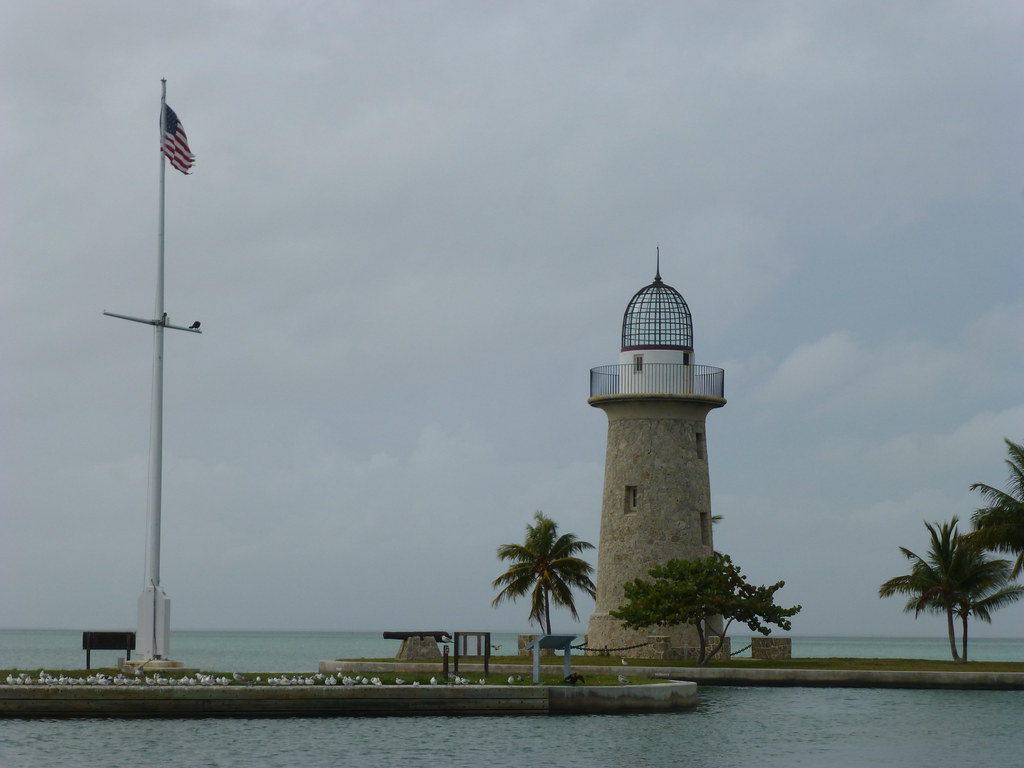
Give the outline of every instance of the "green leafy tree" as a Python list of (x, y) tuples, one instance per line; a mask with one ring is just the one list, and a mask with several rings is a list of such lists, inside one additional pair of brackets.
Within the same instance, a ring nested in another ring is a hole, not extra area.
[(966, 535), (967, 539), (984, 549), (1017, 555), (1010, 578), (1017, 578), (1024, 569), (1024, 445), (1006, 440), (1008, 456), (1006, 463), (1009, 468), (1009, 480), (1005, 491), (980, 483), (975, 483), (970, 486), (971, 491), (978, 491), (988, 506), (977, 510), (972, 516), (973, 532)]
[(526, 537), (523, 544), (504, 544), (497, 548), (498, 559), (512, 563), (509, 569), (492, 582), (492, 588), (502, 588), (491, 604), (497, 606), (506, 600), (513, 601), (528, 594), (531, 598), (530, 621), (536, 620), (544, 632), (551, 634), (551, 604), (568, 608), (574, 619), (579, 620), (572, 591), (578, 589), (592, 597), (596, 596), (596, 588), (591, 578), (593, 567), (577, 555), (593, 548), (593, 544), (580, 540), (570, 532), (559, 536), (557, 524), (538, 510), (534, 516), (535, 524), (526, 526)]
[[(687, 624), (695, 626), (699, 641), (698, 664), (706, 664), (723, 646), (725, 635), (734, 620), (744, 624), (750, 629), (767, 636), (771, 631), (767, 624), (773, 624), (785, 630), (791, 629), (790, 618), (801, 610), (801, 606), (782, 608), (774, 603), (774, 594), (785, 585), (782, 580), (768, 587), (750, 585), (728, 555), (716, 553), (707, 558), (694, 560), (674, 559), (649, 571), (650, 581), (637, 579), (623, 585), (627, 604), (609, 612), (611, 616), (621, 620), (625, 628), (641, 629), (655, 625), (665, 627)], [(714, 651), (707, 653), (710, 637), (717, 637), (719, 641)], [(715, 616), (723, 619), (721, 630), (716, 629)]]
[[(931, 536), (928, 554), (923, 557), (903, 547), (899, 549), (912, 564), (910, 573), (887, 580), (879, 589), (879, 597), (909, 595), (904, 611), (915, 613), (915, 618), (923, 611), (945, 614), (952, 658), (958, 663), (966, 663), (968, 644), (968, 620), (971, 615), (986, 622), (991, 622), (991, 612), (1017, 600), (1024, 594), (1024, 587), (1009, 585), (1010, 563), (1005, 560), (990, 560), (980, 548), (957, 532), (958, 519), (954, 517), (950, 522), (934, 525), (924, 522)], [(955, 618), (961, 619), (962, 653), (957, 650)]]

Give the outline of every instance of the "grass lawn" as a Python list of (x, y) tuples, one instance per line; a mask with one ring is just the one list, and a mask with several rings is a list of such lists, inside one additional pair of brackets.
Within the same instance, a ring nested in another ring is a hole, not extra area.
[[(846, 658), (799, 658), (771, 661), (745, 658), (710, 662), (705, 667), (713, 669), (777, 669), (833, 671), (842, 670), (866, 671), (977, 672), (1024, 673), (1024, 662), (1006, 662), (970, 661), (962, 665), (949, 660)], [(633, 684), (645, 684), (665, 681), (637, 674), (635, 667), (655, 667), (667, 670), (698, 667), (695, 661), (628, 659), (625, 666), (619, 657), (573, 655), (571, 668), (584, 676), (587, 685), (621, 685), (617, 675), (622, 674)], [(481, 663), (475, 659), (467, 659), (462, 662), (460, 674), (472, 684), (479, 684), (482, 678), (487, 685), (531, 685), (532, 658), (521, 656), (491, 656), (490, 664), (519, 665), (523, 670), (513, 675), (510, 682), (508, 673), (491, 673), (484, 678), (480, 671), (472, 672), (467, 665)], [(306, 672), (249, 672), (236, 678), (230, 673), (203, 672), (213, 676), (230, 678), (228, 685), (241, 686), (285, 684), (276, 682), (282, 678), (312, 678), (315, 674)], [(44, 671), (55, 677), (62, 675), (83, 678), (101, 673), (113, 678), (119, 671), (112, 668), (85, 670), (47, 670), (29, 670), (0, 669), (0, 685), (9, 675), (18, 676), (25, 673), (35, 679)], [(431, 677), (444, 684), (439, 673), (397, 673), (385, 671), (364, 675), (368, 678), (379, 677), (384, 685), (395, 685), (397, 680), (410, 684), (430, 685)], [(562, 674), (541, 674), (541, 682), (545, 685), (563, 685)], [(616, 667), (616, 673), (611, 675), (587, 674), (587, 667)], [(170, 679), (187, 677), (187, 673), (159, 670), (160, 676)], [(563, 665), (563, 656), (541, 658), (545, 665)], [(348, 661), (394, 663), (395, 658), (381, 659), (352, 659)], [(322, 685), (325, 675), (317, 675), (314, 684)], [(341, 686), (342, 674), (335, 677)], [(351, 675), (362, 679), (364, 674)], [(450, 668), (454, 677), (454, 664)]]
[[(323, 686), (327, 675), (308, 673), (255, 672), (242, 674), (210, 672), (202, 674), (227, 680), (224, 684), (215, 687), (241, 687), (283, 685), (303, 685), (305, 680), (311, 680), (310, 685)], [(386, 673), (351, 675), (357, 685), (365, 687), (374, 685), (371, 680), (378, 677), (382, 686), (407, 685), (456, 685), (454, 671), (450, 680), (444, 682), (439, 673)], [(62, 676), (85, 679), (91, 676), (103, 675), (109, 679), (121, 674), (116, 668), (95, 668), (91, 670), (48, 670), (43, 669), (28, 670), (0, 670), (0, 684), (4, 683), (8, 675), (16, 677), (26, 674), (31, 680), (27, 685), (37, 685), (41, 672), (56, 678)], [(514, 675), (492, 673), (486, 676), (479, 673), (473, 674), (463, 671), (462, 677), (470, 684), (532, 686), (532, 673), (522, 673)], [(621, 685), (617, 675), (585, 675), (585, 685)], [(167, 680), (196, 679), (192, 674), (170, 670), (159, 670), (159, 676)], [(565, 685), (562, 675), (541, 674), (541, 685)], [(630, 684), (664, 683), (666, 681), (639, 675), (629, 675)], [(337, 681), (335, 687), (343, 687), (342, 674), (334, 676)], [(288, 678), (289, 682), (280, 682), (282, 678)], [(105, 687), (115, 688), (109, 682)], [(157, 677), (155, 672), (148, 677)]]

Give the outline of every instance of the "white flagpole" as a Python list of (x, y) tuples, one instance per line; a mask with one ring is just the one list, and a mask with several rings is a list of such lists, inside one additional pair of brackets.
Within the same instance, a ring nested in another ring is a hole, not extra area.
[[(149, 488), (147, 511), (147, 537), (145, 565), (145, 585), (138, 601), (138, 628), (136, 642), (138, 655), (143, 662), (166, 659), (169, 651), (170, 621), (170, 601), (160, 584), (160, 556), (162, 473), (163, 375), (164, 328), (200, 333), (198, 322), (189, 327), (177, 326), (170, 323), (164, 308), (164, 226), (166, 161), (163, 149), (166, 105), (166, 80), (162, 79), (160, 122), (160, 166), (156, 303), (153, 320), (104, 311), (105, 315), (154, 326), (154, 345), (151, 414)], [(180, 662), (166, 662), (166, 665), (180, 665)]]
[[(138, 605), (139, 613), (137, 639), (139, 655), (144, 659), (164, 659), (169, 651), (169, 616), (170, 602), (160, 584), (160, 557), (162, 478), (163, 369), (164, 341), (164, 328), (167, 321), (164, 306), (164, 242), (166, 161), (162, 149), (160, 153), (157, 280), (154, 319), (154, 347), (151, 410), (149, 492), (147, 510), (147, 537), (145, 586)], [(163, 140), (166, 104), (166, 79), (162, 79), (162, 87), (159, 131), (161, 144)]]

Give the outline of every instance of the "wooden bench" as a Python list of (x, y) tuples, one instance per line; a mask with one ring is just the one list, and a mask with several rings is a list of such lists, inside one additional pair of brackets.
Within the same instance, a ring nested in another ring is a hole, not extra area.
[(91, 669), (91, 650), (126, 650), (126, 659), (131, 660), (130, 652), (136, 648), (136, 632), (111, 631), (83, 631), (82, 647), (86, 652), (86, 669)]

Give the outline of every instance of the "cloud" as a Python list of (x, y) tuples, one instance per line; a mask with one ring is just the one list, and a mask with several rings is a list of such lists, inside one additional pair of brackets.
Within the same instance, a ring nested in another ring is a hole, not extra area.
[(756, 396), (767, 406), (780, 400), (790, 403), (821, 393), (833, 393), (844, 384), (850, 374), (862, 367), (863, 354), (855, 345), (849, 334), (837, 332), (815, 342), (798, 347), (773, 371)]
[[(104, 0), (84, 10), (57, 3), (9, 4), (0, 11), (0, 62), (8, 75), (0, 163), (4, 172), (0, 299), (0, 511), (0, 608), (9, 626), (131, 625), (141, 584), (149, 441), (152, 329), (101, 316), (102, 310), (145, 316), (154, 304), (158, 204), (157, 112), (161, 77), (198, 157), (194, 175), (166, 178), (166, 306), (175, 322), (203, 321), (203, 335), (166, 334), (164, 409), (164, 578), (178, 628), (375, 628), (414, 621), (499, 629), (526, 628), (524, 605), (490, 608), (497, 544), (518, 539), (536, 508), (597, 544), (606, 420), (586, 404), (588, 369), (617, 359), (622, 312), (633, 293), (652, 279), (659, 245), (662, 275), (691, 305), (699, 361), (726, 368), (728, 404), (707, 419), (717, 541), (757, 581), (787, 580), (785, 599), (805, 604), (798, 632), (883, 634), (931, 631), (876, 598), (877, 584), (901, 566), (897, 547), (921, 541), (921, 521), (970, 512), (969, 483), (1002, 481), (1003, 437), (1021, 436), (1021, 207), (1020, 100), (1013, 100), (1021, 13), (1008, 5), (965, 14), (959, 3), (939, 3), (926, 15), (898, 4), (747, 4), (741, 9), (683, 4), (308, 4), (287, 9), (230, 2), (187, 5), (182, 25), (141, 4)], [(1009, 609), (981, 632), (1019, 633), (1021, 617)]]

